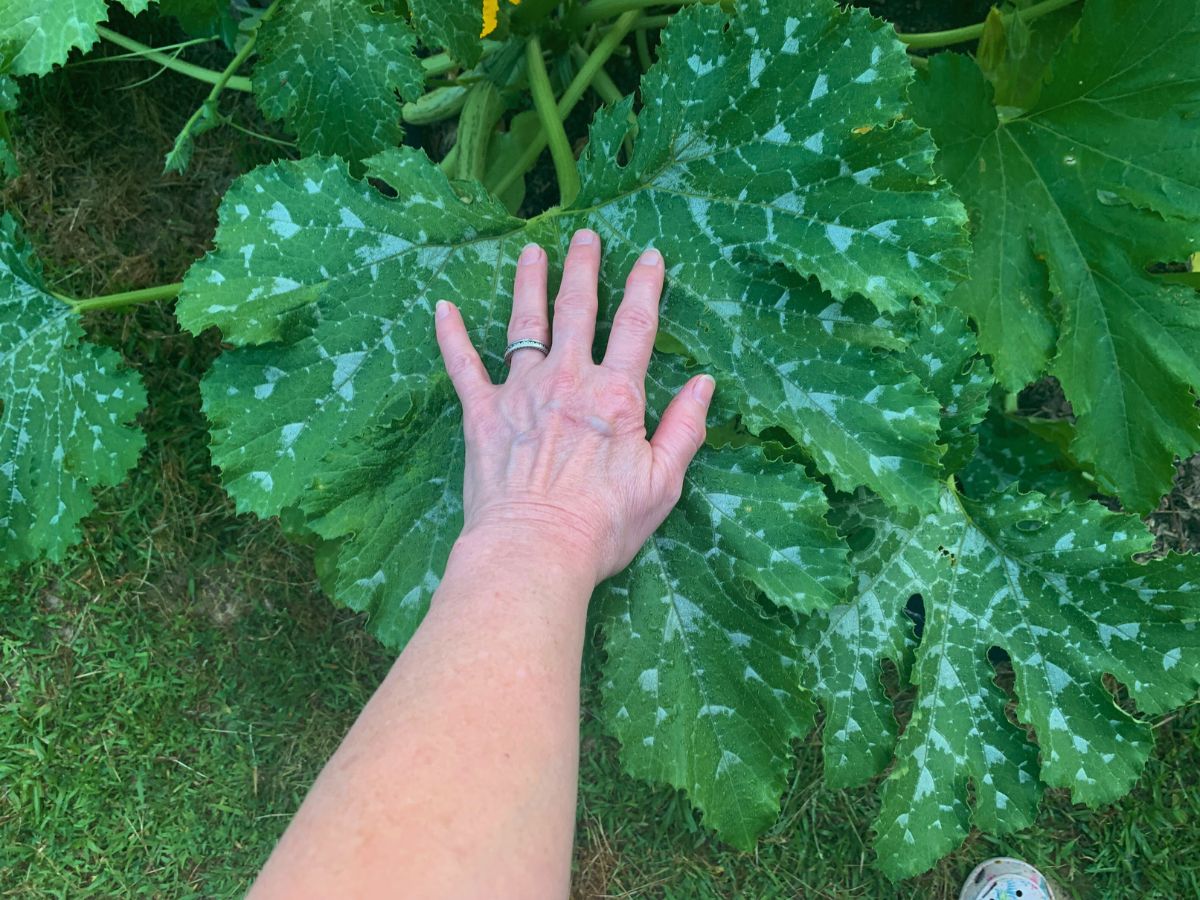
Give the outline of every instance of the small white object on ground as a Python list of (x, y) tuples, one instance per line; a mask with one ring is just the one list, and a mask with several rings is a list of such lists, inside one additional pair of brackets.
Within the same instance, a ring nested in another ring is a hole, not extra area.
[(1024, 862), (1013, 858), (1001, 857), (986, 860), (972, 871), (962, 889), (959, 900), (1062, 900), (1061, 894), (1055, 891), (1052, 884), (1038, 870)]

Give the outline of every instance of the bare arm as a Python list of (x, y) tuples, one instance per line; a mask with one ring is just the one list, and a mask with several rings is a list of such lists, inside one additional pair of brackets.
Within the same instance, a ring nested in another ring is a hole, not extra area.
[[(671, 403), (651, 441), (644, 429), (644, 378), (655, 335), (664, 264), (656, 252), (647, 253), (631, 273), (603, 364), (591, 361), (600, 250), (598, 236), (584, 230), (572, 242), (556, 307), (552, 351), (519, 350), (504, 385), (492, 386), (455, 307), (439, 304), (436, 336), (463, 407), (467, 454), (464, 493), (465, 524), (426, 618), (319, 778), (251, 891), (252, 898), (283, 897), (563, 897), (568, 893), (577, 783), (579, 676), (587, 603), (596, 583), (625, 567), (677, 500), (686, 466), (702, 441), (712, 379), (694, 378)], [(545, 253), (531, 244), (518, 267), (509, 337), (549, 341)]]

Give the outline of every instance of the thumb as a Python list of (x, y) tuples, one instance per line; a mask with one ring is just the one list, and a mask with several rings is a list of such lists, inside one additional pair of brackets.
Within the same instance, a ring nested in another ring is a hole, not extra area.
[(703, 374), (692, 379), (677, 393), (665, 410), (651, 441), (660, 490), (669, 496), (678, 497), (682, 488), (683, 478), (687, 467), (705, 440), (707, 414), (715, 387), (715, 381), (711, 375)]

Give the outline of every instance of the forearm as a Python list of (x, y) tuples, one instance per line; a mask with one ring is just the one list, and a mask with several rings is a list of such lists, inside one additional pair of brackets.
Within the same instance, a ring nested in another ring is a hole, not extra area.
[(427, 617), (318, 780), (257, 883), (253, 896), (562, 897), (567, 892), (576, 794), (579, 674), (587, 604), (594, 576), (574, 564), (569, 553), (554, 554), (493, 532), (460, 538)]

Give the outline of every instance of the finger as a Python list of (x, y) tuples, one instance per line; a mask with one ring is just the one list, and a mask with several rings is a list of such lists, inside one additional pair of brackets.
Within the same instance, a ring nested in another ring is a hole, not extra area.
[[(550, 340), (546, 290), (547, 276), (547, 256), (537, 244), (530, 243), (523, 249), (518, 261), (514, 286), (514, 300), (508, 328), (508, 342), (530, 338), (548, 345)], [(510, 374), (518, 373), (540, 362), (544, 356), (536, 347), (514, 351), (510, 363)]]
[(701, 375), (690, 380), (671, 401), (664, 412), (651, 441), (658, 490), (664, 495), (678, 497), (682, 487), (683, 479), (687, 467), (703, 443), (706, 435), (706, 417), (716, 383), (710, 375)]
[(490, 379), (470, 339), (460, 312), (455, 305), (444, 300), (438, 300), (435, 314), (435, 328), (437, 339), (446, 370), (465, 410), (473, 403), (475, 399), (491, 387)]
[(593, 231), (583, 229), (575, 233), (565, 261), (562, 282), (554, 305), (553, 338), (552, 352), (587, 354), (589, 359), (594, 338), (597, 307), (597, 286), (601, 252), (599, 236)]
[(607, 367), (624, 372), (638, 379), (644, 379), (658, 328), (658, 311), (664, 276), (664, 267), (661, 255), (657, 250), (651, 249), (643, 253), (634, 266), (628, 278), (620, 305), (615, 315), (603, 364)]

